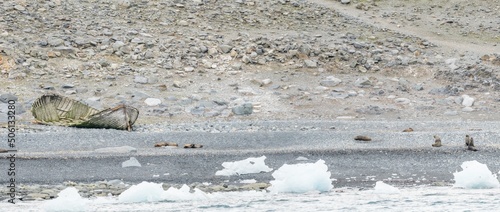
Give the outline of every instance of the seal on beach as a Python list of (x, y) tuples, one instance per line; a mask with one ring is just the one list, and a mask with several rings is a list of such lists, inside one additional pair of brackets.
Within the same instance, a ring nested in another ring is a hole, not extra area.
[(356, 136), (354, 139), (354, 140), (367, 141), (371, 141), (372, 139), (371, 138), (367, 136), (363, 136), (359, 135), (360, 136)]
[(156, 147), (163, 147), (167, 146), (178, 147), (178, 144), (173, 142), (160, 142), (158, 143), (157, 143), (153, 146)]
[(411, 128), (406, 128), (408, 129), (403, 130), (403, 132), (411, 132), (415, 131)]
[(435, 143), (431, 145), (433, 146), (431, 147), (441, 147), (442, 145), (440, 137), (436, 135), (433, 136), (435, 140)]
[(474, 144), (473, 137), (472, 137), (468, 135), (466, 135), (465, 140), (466, 146), (468, 147), (467, 150), (474, 151), (479, 151), (475, 148)]
[(200, 144), (186, 144), (185, 143), (184, 148), (201, 148), (204, 146)]

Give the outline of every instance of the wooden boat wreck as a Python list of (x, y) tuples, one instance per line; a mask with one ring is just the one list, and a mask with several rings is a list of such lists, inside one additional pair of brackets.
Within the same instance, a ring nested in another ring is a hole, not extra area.
[(107, 109), (100, 111), (83, 103), (66, 97), (55, 94), (48, 94), (40, 97), (33, 103), (31, 111), (37, 123), (51, 125), (67, 126), (85, 128), (102, 128), (126, 130), (131, 131), (133, 125), (138, 117), (139, 113), (138, 109), (125, 105), (120, 105), (116, 107)]

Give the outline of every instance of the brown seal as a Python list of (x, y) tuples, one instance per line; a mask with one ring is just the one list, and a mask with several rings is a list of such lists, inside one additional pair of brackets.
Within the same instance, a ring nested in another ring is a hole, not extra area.
[(185, 143), (184, 148), (202, 148), (203, 146), (204, 145), (196, 144), (186, 144)]
[(431, 147), (441, 147), (442, 145), (440, 137), (436, 135), (433, 136), (435, 140), (435, 143), (431, 145), (433, 146)]
[(160, 142), (158, 143), (157, 143), (153, 146), (157, 147), (172, 146), (177, 147), (178, 145), (177, 143), (169, 142)]
[(411, 132), (415, 131), (411, 128), (406, 128), (408, 129), (403, 130), (403, 132)]
[(367, 136), (363, 136), (359, 135), (360, 136), (356, 136), (354, 139), (354, 140), (367, 141), (371, 141), (372, 139), (371, 138)]

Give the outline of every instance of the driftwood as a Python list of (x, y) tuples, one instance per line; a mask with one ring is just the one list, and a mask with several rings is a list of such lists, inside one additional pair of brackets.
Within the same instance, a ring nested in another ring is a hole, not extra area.
[(139, 115), (139, 111), (133, 107), (125, 105), (120, 105), (116, 107), (107, 109), (100, 111), (81, 102), (55, 94), (49, 94), (39, 97), (32, 105), (31, 112), (38, 123), (50, 125), (55, 125), (86, 128), (106, 128), (126, 130), (131, 131), (132, 127)]

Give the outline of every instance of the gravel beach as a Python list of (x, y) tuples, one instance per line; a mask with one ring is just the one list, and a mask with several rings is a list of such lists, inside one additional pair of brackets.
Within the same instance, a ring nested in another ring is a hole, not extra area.
[[(379, 179), (402, 185), (448, 185), (464, 160), (479, 160), (496, 173), (500, 168), (498, 136), (499, 132), (500, 52), (500, 0), (475, 2), (453, 0), (442, 3), (432, 1), (360, 0), (216, 0), (157, 1), (127, 0), (57, 0), (41, 1), (7, 0), (0, 4), (0, 137), (5, 138), (0, 147), (9, 150), (7, 138), (9, 104), (15, 101), (17, 150), (16, 157), (18, 196), (24, 200), (50, 199), (66, 186), (76, 185), (84, 196), (117, 195), (128, 186), (143, 181), (164, 182), (166, 187), (185, 184), (207, 191), (250, 189), (265, 189), (272, 178), (271, 173), (227, 177), (213, 176), (223, 162), (265, 155), (267, 164), (275, 170), (285, 163), (305, 162), (296, 158), (305, 157), (309, 163), (324, 159), (331, 170), (334, 187), (371, 185)], [(83, 102), (99, 110), (125, 104), (138, 108), (140, 114), (132, 132), (102, 129), (81, 129), (36, 125), (30, 112), (31, 105), (39, 96), (49, 93), (60, 94)], [(467, 151), (463, 141), (466, 134), (473, 135), (479, 152)], [(142, 167), (122, 168), (121, 163), (135, 157)], [(153, 147), (157, 142), (176, 142), (180, 147)], [(443, 147), (433, 148), (433, 135), (441, 136)], [(237, 183), (242, 179), (256, 179), (257, 183), (249, 185)], [(373, 141), (355, 141), (357, 135), (369, 136)], [(181, 148), (185, 144), (202, 144), (203, 148)], [(10, 182), (5, 175), (0, 180), (4, 185)], [(7, 188), (0, 188), (3, 197), (7, 197)], [(0, 157), (7, 161), (8, 153), (0, 153)], [(401, 132), (411, 126), (414, 132)]]

